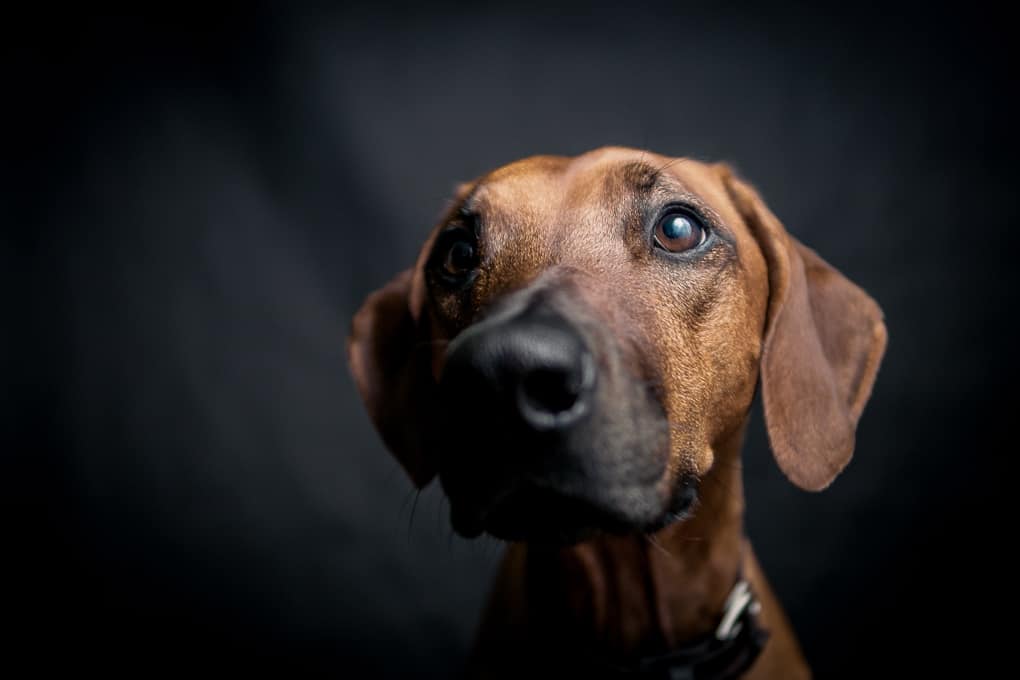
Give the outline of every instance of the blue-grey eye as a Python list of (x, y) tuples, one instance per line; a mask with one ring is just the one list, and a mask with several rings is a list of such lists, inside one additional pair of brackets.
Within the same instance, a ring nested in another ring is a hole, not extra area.
[(703, 243), (707, 235), (707, 231), (695, 216), (687, 212), (671, 212), (659, 219), (654, 232), (655, 245), (667, 251), (676, 253), (692, 249)]

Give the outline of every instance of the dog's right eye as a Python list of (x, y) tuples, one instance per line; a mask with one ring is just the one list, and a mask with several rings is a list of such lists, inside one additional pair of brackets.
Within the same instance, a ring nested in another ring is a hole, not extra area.
[(465, 229), (454, 229), (443, 233), (437, 246), (435, 260), (438, 272), (442, 280), (451, 285), (461, 285), (468, 282), (479, 266), (479, 256), (477, 242), (473, 233)]

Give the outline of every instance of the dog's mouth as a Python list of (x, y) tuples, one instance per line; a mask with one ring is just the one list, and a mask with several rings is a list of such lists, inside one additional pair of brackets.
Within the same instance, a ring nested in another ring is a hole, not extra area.
[(697, 482), (692, 478), (684, 478), (677, 486), (665, 507), (654, 513), (641, 513), (631, 516), (624, 509), (615, 509), (584, 498), (569, 495), (531, 483), (524, 485), (504, 494), (484, 509), (468, 508), (463, 504), (451, 503), (451, 522), (455, 531), (464, 537), (473, 538), (484, 532), (502, 540), (549, 544), (566, 545), (588, 540), (600, 534), (652, 533), (689, 516), (697, 497)]
[(550, 543), (572, 543), (587, 539), (602, 531), (623, 530), (623, 522), (612, 513), (584, 499), (571, 497), (533, 485), (527, 485), (507, 494), (486, 511), (462, 512), (452, 511), (451, 518), (454, 529), (463, 536), (470, 537), (486, 532), (495, 537), (505, 540)]

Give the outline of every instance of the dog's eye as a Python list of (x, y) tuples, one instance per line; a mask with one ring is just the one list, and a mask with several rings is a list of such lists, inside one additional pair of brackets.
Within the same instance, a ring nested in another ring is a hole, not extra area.
[(444, 252), (442, 256), (441, 265), (442, 274), (452, 281), (459, 281), (463, 279), (478, 267), (479, 260), (477, 246), (471, 234), (465, 231), (449, 232), (443, 243)]
[(693, 249), (705, 241), (707, 235), (707, 231), (696, 216), (686, 211), (676, 211), (668, 213), (659, 220), (655, 227), (654, 238), (656, 246), (670, 252), (677, 253)]

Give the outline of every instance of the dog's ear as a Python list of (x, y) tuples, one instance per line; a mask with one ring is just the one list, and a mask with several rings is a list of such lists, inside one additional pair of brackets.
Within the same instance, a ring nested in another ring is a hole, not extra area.
[(348, 362), (355, 381), (369, 414), (387, 447), (395, 456), (419, 488), (424, 486), (436, 475), (435, 463), (426, 449), (427, 430), (435, 386), (430, 368), (429, 345), (423, 319), (412, 313), (412, 293), (414, 270), (409, 269), (399, 274), (385, 286), (369, 295), (355, 316), (347, 346)]
[[(438, 388), (433, 373), (429, 315), (426, 310), (424, 268), (438, 231), (434, 229), (420, 252), (415, 266), (400, 273), (386, 285), (368, 296), (354, 317), (347, 345), (348, 362), (357, 387), (372, 420), (384, 442), (419, 488), (428, 484), (438, 471), (433, 444), (436, 434)], [(459, 184), (443, 223), (475, 186), (474, 182)]]
[(792, 238), (753, 188), (736, 177), (724, 166), (720, 170), (732, 201), (745, 219), (760, 246), (767, 264), (770, 290), (763, 344), (760, 378), (767, 432), (776, 461), (789, 479), (803, 489), (816, 491), (826, 488), (850, 461), (854, 447), (856, 426), (872, 388), (886, 344), (887, 334), (881, 310), (874, 300), (815, 253)]

